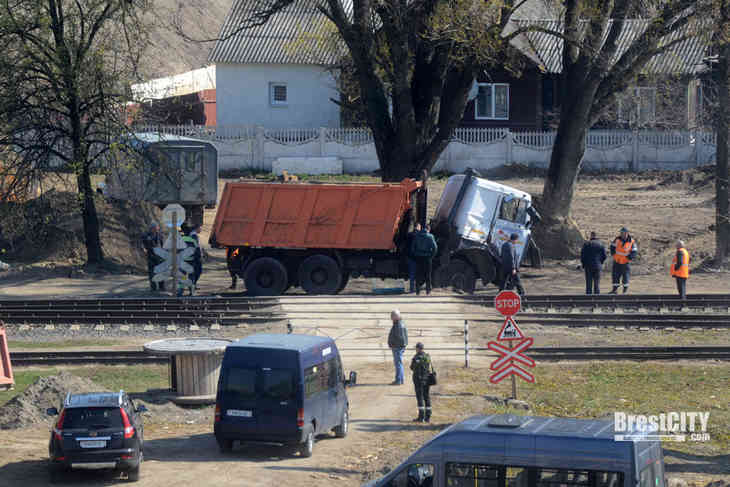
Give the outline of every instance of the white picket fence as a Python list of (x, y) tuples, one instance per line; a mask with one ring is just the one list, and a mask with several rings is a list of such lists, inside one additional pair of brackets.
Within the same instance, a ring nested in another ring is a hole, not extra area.
[[(136, 131), (189, 137), (209, 141), (217, 147), (219, 156), (219, 169), (250, 169), (271, 171), (272, 162), (279, 157), (337, 157), (342, 159), (344, 173), (365, 173), (379, 169), (371, 131), (365, 128), (329, 128), (269, 129), (258, 126), (226, 126), (208, 127), (187, 125), (173, 126), (135, 126)], [(716, 138), (714, 133), (694, 131), (624, 130), (590, 130), (586, 137), (586, 150), (582, 164), (584, 169), (639, 171), (653, 169), (681, 169), (714, 163)], [(550, 153), (556, 135), (554, 131), (535, 131), (513, 132), (505, 128), (456, 128), (449, 145), (433, 169), (459, 173), (468, 167), (486, 170), (513, 163), (546, 168), (549, 164)]]

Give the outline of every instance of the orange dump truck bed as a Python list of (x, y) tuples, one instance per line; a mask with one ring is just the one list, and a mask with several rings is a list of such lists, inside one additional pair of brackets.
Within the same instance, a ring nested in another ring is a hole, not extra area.
[(422, 183), (406, 178), (401, 183), (365, 184), (313, 184), (238, 182), (226, 183), (216, 217), (213, 230), (217, 244), (228, 246), (272, 247), (285, 248), (394, 249), (393, 239), (403, 215), (411, 206), (411, 195)]

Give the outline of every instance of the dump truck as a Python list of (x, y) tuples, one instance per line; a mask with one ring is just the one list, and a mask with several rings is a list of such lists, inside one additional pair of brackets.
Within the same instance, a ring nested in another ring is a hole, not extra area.
[(184, 207), (191, 223), (202, 224), (204, 208), (214, 208), (217, 201), (218, 182), (217, 151), (212, 144), (194, 139), (178, 136), (144, 133), (138, 133), (123, 140), (117, 145), (119, 149), (110, 160), (110, 171), (106, 179), (105, 195), (115, 199), (139, 201), (147, 201), (162, 208), (172, 203), (178, 203)]
[[(279, 295), (297, 285), (310, 294), (336, 294), (346, 286), (349, 278), (365, 277), (406, 279), (408, 275), (407, 235), (417, 221), (426, 223), (426, 184), (422, 181), (404, 179), (401, 183), (349, 184), (238, 182), (227, 183), (221, 197), (209, 243), (215, 247), (226, 247), (235, 258), (231, 267), (244, 280), (248, 292), (253, 295)], [(453, 287), (471, 293), (480, 279), (485, 285), (499, 282), (499, 247), (513, 232), (519, 235), (517, 247), (520, 260), (529, 247), (534, 261), (539, 259), (539, 252), (530, 239), (530, 227), (538, 217), (528, 193), (480, 178), (476, 171), (449, 177), (430, 225), (440, 248), (433, 262), (435, 287)]]

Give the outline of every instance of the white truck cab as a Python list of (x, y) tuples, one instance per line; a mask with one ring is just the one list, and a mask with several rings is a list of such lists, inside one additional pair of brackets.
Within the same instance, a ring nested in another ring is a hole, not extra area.
[[(440, 241), (439, 246), (445, 243), (451, 252), (441, 253), (450, 261), (460, 257), (469, 264), (477, 277), (481, 277), (485, 285), (499, 278), (500, 253), (502, 244), (509, 240), (511, 234), (515, 232), (518, 236), (517, 246), (518, 260), (522, 261), (530, 245), (531, 227), (539, 218), (539, 214), (532, 206), (532, 199), (529, 193), (479, 177), (475, 171), (467, 170), (465, 174), (455, 175), (448, 179), (432, 221), (434, 233)], [(466, 284), (465, 292), (473, 290), (464, 280), (468, 281), (471, 276), (464, 276), (462, 271), (456, 282), (452, 279), (451, 270), (459, 271), (464, 268), (464, 264), (454, 263), (449, 270), (450, 262), (441, 261), (441, 285)]]

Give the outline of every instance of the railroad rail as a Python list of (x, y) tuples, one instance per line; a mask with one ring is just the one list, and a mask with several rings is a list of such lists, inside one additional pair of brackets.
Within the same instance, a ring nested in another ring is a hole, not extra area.
[[(637, 361), (654, 360), (730, 360), (730, 346), (695, 346), (691, 347), (531, 347), (526, 353), (537, 361), (577, 361), (606, 360), (618, 361), (625, 360)], [(66, 365), (107, 364), (121, 365), (142, 364), (168, 364), (171, 357), (153, 355), (137, 350), (123, 351), (98, 350), (94, 351), (59, 351), (15, 352), (11, 353), (12, 366)], [(344, 347), (339, 351), (354, 356), (361, 356), (365, 353), (369, 355), (382, 353), (383, 349), (371, 348)], [(457, 356), (457, 351), (463, 352), (463, 348), (453, 347), (445, 347), (428, 350), (435, 357)], [(470, 352), (477, 355), (494, 355), (485, 353), (489, 349), (473, 347)]]

